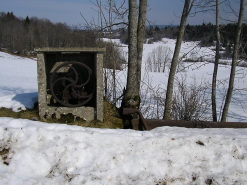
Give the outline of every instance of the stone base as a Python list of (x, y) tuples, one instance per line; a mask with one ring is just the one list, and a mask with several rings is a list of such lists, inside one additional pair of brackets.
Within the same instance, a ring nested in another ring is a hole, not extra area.
[(74, 108), (64, 107), (52, 107), (46, 106), (45, 109), (39, 111), (39, 115), (42, 120), (50, 119), (53, 118), (60, 119), (61, 117), (61, 115), (66, 115), (71, 114), (75, 117), (78, 117), (88, 122), (94, 120), (95, 120), (96, 116), (95, 111), (96, 113), (95, 108), (91, 107), (78, 107)]

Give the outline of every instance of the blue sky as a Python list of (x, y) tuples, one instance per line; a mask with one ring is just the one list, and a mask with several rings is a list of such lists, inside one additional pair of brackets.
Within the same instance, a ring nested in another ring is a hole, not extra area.
[[(54, 22), (64, 22), (70, 25), (74, 25), (83, 24), (84, 22), (80, 14), (81, 12), (87, 20), (92, 20), (92, 16), (97, 20), (97, 14), (92, 8), (94, 7), (89, 0), (0, 0), (0, 12), (12, 12), (18, 17), (24, 18), (27, 16), (31, 17), (46, 18)], [(158, 25), (164, 25), (171, 24), (178, 25), (180, 20), (179, 15), (180, 17), (183, 7), (183, 0), (148, 0), (149, 10), (147, 14), (148, 20), (154, 22)], [(210, 22), (214, 23), (214, 14), (212, 13), (203, 14), (201, 13), (194, 17), (189, 17), (187, 23), (192, 24), (202, 24), (203, 21), (207, 23)], [(232, 16), (228, 14), (221, 13), (227, 18)], [(238, 9), (236, 2), (237, 0), (231, 0)]]

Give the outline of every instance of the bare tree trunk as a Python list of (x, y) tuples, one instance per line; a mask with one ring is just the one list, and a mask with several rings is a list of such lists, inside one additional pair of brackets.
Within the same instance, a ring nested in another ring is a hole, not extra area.
[(216, 53), (215, 58), (214, 69), (212, 83), (212, 94), (211, 98), (212, 102), (212, 113), (213, 121), (217, 122), (217, 116), (216, 99), (216, 86), (217, 76), (219, 60), (219, 55), (220, 43), (220, 39), (219, 22), (219, 0), (216, 0)]
[(145, 32), (146, 16), (147, 0), (141, 0), (139, 6), (139, 10), (138, 23), (137, 20), (137, 4), (136, 0), (129, 0), (129, 27), (128, 31), (129, 35), (128, 62), (128, 70), (127, 83), (126, 90), (124, 96), (123, 102), (122, 103), (122, 107), (130, 107), (139, 108), (140, 102), (140, 91), (141, 71), (142, 56), (143, 48), (143, 43)]
[(128, 16), (129, 22), (128, 30), (129, 36), (128, 55), (128, 69), (127, 84), (123, 102), (123, 106), (126, 107), (139, 107), (139, 103), (140, 99), (139, 94), (139, 90), (135, 87), (138, 86), (137, 79), (137, 29), (137, 5), (136, 0), (129, 0), (129, 18)]
[(113, 79), (113, 104), (115, 108), (116, 106), (116, 61), (115, 58), (116, 58), (115, 54), (116, 56), (115, 51), (113, 47), (113, 53), (114, 51), (113, 57), (114, 55), (113, 66), (113, 77), (112, 75)]
[(167, 87), (166, 97), (165, 104), (165, 108), (164, 112), (163, 119), (168, 120), (172, 119), (170, 117), (172, 103), (173, 89), (175, 75), (179, 59), (179, 55), (183, 38), (186, 24), (187, 20), (187, 18), (193, 5), (194, 1), (194, 0), (185, 0), (184, 5), (183, 11), (180, 23), (179, 32), (178, 34), (175, 48), (172, 61), (171, 64), (170, 70)]
[(104, 86), (105, 96), (105, 100), (108, 101), (108, 96), (109, 98), (108, 91), (108, 77), (109, 79), (108, 75), (108, 71), (107, 73), (108, 69), (106, 67), (104, 70), (103, 68), (104, 82)]
[[(113, 80), (113, 104), (115, 108), (116, 106), (116, 54), (114, 48), (114, 44), (111, 45), (112, 49), (111, 51), (114, 53), (112, 53), (113, 57), (113, 72), (112, 76)], [(113, 22), (112, 11), (112, 7), (111, 9), (113, 1), (112, 0), (108, 0), (109, 8), (110, 6), (108, 13), (108, 17), (109, 25), (112, 25), (109, 28), (110, 34), (110, 38), (112, 44), (112, 29)]]
[(236, 33), (236, 37), (234, 43), (234, 48), (233, 53), (231, 70), (229, 82), (229, 85), (225, 101), (225, 103), (222, 114), (221, 121), (221, 122), (225, 122), (226, 120), (232, 96), (234, 86), (234, 82), (236, 70), (236, 68), (238, 56), (240, 42), (240, 38), (241, 32), (242, 24), (244, 13), (245, 0), (241, 0), (240, 3), (240, 9), (239, 13), (237, 29)]
[(143, 46), (145, 35), (146, 26), (146, 22), (147, 4), (147, 0), (140, 0), (139, 9), (138, 23), (137, 36), (137, 69), (138, 85), (138, 89), (140, 90), (141, 72), (142, 61), (143, 51)]

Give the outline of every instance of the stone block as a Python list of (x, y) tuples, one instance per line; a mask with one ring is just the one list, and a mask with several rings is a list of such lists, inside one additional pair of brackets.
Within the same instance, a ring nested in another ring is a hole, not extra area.
[(38, 92), (39, 114), (40, 118), (45, 121), (48, 118), (56, 117), (58, 120), (62, 114), (70, 114), (88, 121), (96, 120), (103, 121), (103, 56), (106, 48), (38, 48), (34, 50), (37, 52), (37, 62), (38, 84)]

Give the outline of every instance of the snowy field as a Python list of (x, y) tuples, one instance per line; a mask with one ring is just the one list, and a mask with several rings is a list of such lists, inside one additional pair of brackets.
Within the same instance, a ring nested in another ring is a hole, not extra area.
[(0, 52), (0, 64), (1, 68), (0, 77), (0, 107), (11, 108), (13, 111), (24, 110), (27, 108), (33, 108), (34, 103), (37, 102), (38, 93), (37, 78), (37, 66), (36, 61), (31, 59), (14, 56), (6, 53)]
[[(151, 131), (117, 130), (85, 128), (77, 126), (70, 126), (63, 124), (50, 124), (26, 120), (0, 117), (0, 184), (9, 185), (57, 184), (118, 185), (133, 185), (194, 184), (218, 184), (227, 185), (233, 184), (240, 185), (247, 184), (247, 129), (191, 129), (171, 127), (165, 127), (157, 128)], [(14, 111), (22, 110), (26, 108), (32, 108), (37, 99), (37, 83), (36, 60), (21, 58), (0, 52), (0, 63), (1, 67), (0, 78), (0, 107), (10, 108)], [(230, 117), (227, 121), (247, 121), (246, 111), (247, 92), (240, 89), (247, 89), (246, 69), (238, 68), (241, 72), (236, 79), (236, 86), (240, 91), (234, 92), (234, 100), (230, 107)], [(213, 65), (205, 62), (202, 67), (193, 65), (186, 69), (187, 76), (196, 76), (197, 81), (202, 78), (210, 83)], [(153, 73), (148, 73), (148, 78), (153, 88), (166, 87), (167, 75), (163, 73)], [(174, 46), (174, 40), (164, 39), (163, 42), (155, 43), (151, 45), (144, 44), (144, 63), (149, 52), (154, 48), (160, 45)], [(221, 65), (219, 74), (219, 78), (226, 79), (229, 74), (229, 67)], [(119, 85), (125, 84), (126, 71), (118, 72)], [(206, 52), (207, 48), (198, 49), (197, 53), (207, 53), (207, 58), (213, 57), (211, 50)], [(183, 43), (181, 56), (185, 52), (192, 43)], [(219, 91), (223, 90), (223, 86), (219, 85)], [(145, 67), (143, 67), (143, 78), (145, 75)], [(128, 50), (125, 45), (123, 50)], [(143, 82), (148, 82), (147, 77)], [(216, 99), (220, 101), (220, 96)]]
[[(141, 105), (141, 110), (145, 118), (154, 119), (162, 119), (164, 110), (165, 94), (169, 72), (167, 66), (165, 73), (152, 72), (148, 72), (147, 67), (147, 59), (152, 50), (160, 46), (168, 47), (171, 51), (170, 59), (172, 55), (175, 45), (175, 40), (164, 38), (162, 41), (151, 44), (144, 44), (143, 57), (142, 73), (141, 96), (142, 100)], [(211, 86), (214, 67), (213, 63), (215, 54), (213, 48), (200, 47), (197, 42), (183, 42), (180, 53), (180, 57), (185, 56), (182, 60), (189, 59), (203, 59), (203, 62), (189, 63), (182, 63), (181, 69), (185, 69), (182, 71), (177, 73), (175, 83), (181, 81), (186, 78), (186, 84), (192, 84), (203, 85), (208, 88), (207, 100), (211, 101)], [(227, 122), (247, 122), (247, 68), (241, 67), (237, 67), (236, 72), (235, 82), (233, 95), (228, 114)], [(230, 71), (230, 66), (220, 64), (218, 68), (216, 98), (217, 104), (218, 120), (220, 120), (220, 114), (223, 108), (224, 100), (228, 86)], [(124, 71), (117, 71), (117, 91), (118, 97), (122, 95), (122, 91), (126, 82), (127, 74), (127, 70), (125, 67)], [(128, 47), (129, 46), (120, 44), (119, 40), (114, 40), (112, 41), (120, 45), (123, 51), (127, 53)], [(220, 63), (226, 63), (231, 64), (231, 60), (220, 59)], [(208, 110), (209, 114), (207, 117), (211, 118), (211, 105), (208, 105)], [(109, 88), (113, 83), (109, 80)], [(156, 99), (159, 98), (159, 102), (157, 106)], [(106, 39), (104, 40), (108, 41), (110, 40)]]

